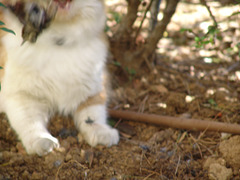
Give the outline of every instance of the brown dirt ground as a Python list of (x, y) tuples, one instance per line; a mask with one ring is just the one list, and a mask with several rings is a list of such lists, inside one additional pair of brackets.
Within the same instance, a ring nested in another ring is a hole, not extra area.
[[(49, 131), (60, 140), (61, 148), (43, 157), (35, 155), (27, 155), (14, 132), (10, 127), (6, 117), (3, 113), (0, 117), (0, 180), (23, 179), (82, 179), (90, 180), (107, 179), (111, 180), (130, 179), (162, 179), (240, 179), (240, 136), (214, 132), (197, 132), (174, 129), (117, 119), (109, 119), (121, 133), (121, 139), (118, 145), (108, 148), (103, 146), (91, 147), (84, 142), (76, 130), (70, 117), (55, 116), (49, 124)], [(193, 38), (190, 34), (178, 32), (181, 27), (190, 27), (199, 32), (204, 25), (202, 22), (210, 22), (207, 13), (196, 4), (181, 3), (175, 16), (168, 29), (168, 35), (161, 40), (154, 68), (138, 76), (132, 76), (129, 81), (124, 81), (116, 74), (112, 73), (113, 85), (113, 97), (109, 105), (113, 109), (124, 109), (147, 113), (202, 119), (230, 123), (240, 123), (240, 65), (237, 44), (240, 36), (239, 25), (239, 14), (230, 19), (226, 19), (223, 15), (230, 11), (234, 13), (235, 7), (214, 8), (214, 13), (219, 14), (216, 19), (222, 21), (224, 39), (213, 47), (207, 47), (201, 50), (194, 48)], [(203, 60), (213, 60), (213, 63), (207, 63)], [(228, 47), (221, 47), (224, 43)]]

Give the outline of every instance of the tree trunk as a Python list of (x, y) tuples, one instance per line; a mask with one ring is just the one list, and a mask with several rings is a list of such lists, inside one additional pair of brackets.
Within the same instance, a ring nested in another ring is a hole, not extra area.
[[(114, 35), (112, 39), (110, 39), (111, 45), (111, 52), (113, 53), (115, 60), (121, 64), (123, 70), (126, 68), (133, 69), (137, 72), (143, 62), (147, 60), (151, 57), (154, 52), (158, 42), (162, 38), (165, 31), (169, 22), (170, 22), (171, 18), (175, 12), (177, 5), (180, 0), (166, 0), (166, 6), (164, 11), (162, 20), (157, 23), (153, 31), (151, 32), (146, 40), (146, 43), (140, 46), (136, 46), (135, 40), (133, 34), (134, 29), (133, 28), (134, 23), (137, 18), (138, 8), (141, 2), (140, 0), (128, 0), (128, 10), (127, 14), (123, 19), (118, 30)], [(156, 0), (154, 1), (160, 1)]]
[(125, 52), (132, 47), (133, 43), (134, 40), (131, 37), (131, 35), (133, 31), (133, 25), (135, 21), (137, 18), (138, 8), (141, 2), (140, 0), (128, 0), (128, 9), (127, 13), (120, 23), (119, 28), (117, 31), (110, 40), (111, 45), (110, 48), (113, 55), (117, 62), (118, 61), (120, 63), (123, 71), (125, 74), (125, 70), (126, 66), (124, 62), (124, 52)]
[(130, 62), (128, 64), (130, 67), (138, 69), (141, 64), (146, 60), (147, 60), (151, 57), (155, 50), (158, 42), (163, 37), (163, 33), (164, 33), (167, 27), (167, 26), (171, 20), (172, 17), (176, 10), (177, 5), (180, 0), (167, 0), (167, 2), (166, 7), (164, 11), (162, 20), (157, 23), (156, 26), (153, 31), (149, 36), (146, 41), (146, 42), (143, 47), (142, 47), (134, 52), (135, 53), (129, 53), (126, 57), (125, 55), (126, 61)]
[(116, 41), (123, 41), (129, 38), (133, 30), (132, 26), (135, 21), (137, 17), (138, 7), (140, 5), (141, 1), (139, 0), (128, 0), (128, 11), (126, 15), (121, 22), (119, 28), (115, 34), (114, 33), (113, 40)]

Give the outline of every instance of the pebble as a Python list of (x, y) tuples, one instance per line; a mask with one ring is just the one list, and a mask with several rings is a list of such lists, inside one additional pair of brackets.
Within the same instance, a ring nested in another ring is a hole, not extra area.
[(210, 180), (227, 180), (231, 179), (231, 178), (233, 174), (232, 169), (230, 168), (225, 168), (227, 167), (220, 165), (222, 164), (214, 163), (212, 164), (211, 164), (208, 171), (208, 175)]
[(72, 155), (69, 153), (68, 153), (65, 158), (66, 163), (67, 162), (71, 160), (72, 159)]
[(54, 163), (54, 167), (59, 167), (62, 163), (62, 161), (60, 160), (56, 160)]

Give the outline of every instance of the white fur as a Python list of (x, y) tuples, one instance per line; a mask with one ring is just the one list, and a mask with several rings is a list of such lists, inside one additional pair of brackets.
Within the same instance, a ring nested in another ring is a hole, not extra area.
[[(14, 30), (17, 35), (8, 34), (1, 40), (7, 51), (8, 57), (5, 67), (5, 74), (2, 83), (2, 91), (0, 95), (1, 104), (4, 104), (4, 110), (7, 114), (10, 122), (22, 141), (28, 153), (35, 153), (43, 155), (49, 152), (54, 148), (59, 146), (58, 140), (50, 135), (46, 128), (48, 120), (54, 112), (59, 112), (65, 114), (72, 114), (77, 127), (83, 134), (87, 142), (91, 145), (103, 144), (109, 146), (117, 144), (119, 137), (117, 131), (106, 124), (106, 104), (88, 107), (80, 112), (75, 112), (78, 106), (88, 98), (102, 91), (102, 77), (107, 53), (107, 49), (106, 45), (101, 38), (101, 33), (103, 29), (105, 20), (103, 3), (98, 0), (73, 0), (69, 10), (64, 14), (64, 18), (57, 14), (60, 18), (53, 21), (49, 28), (44, 30), (39, 36), (37, 42), (33, 44), (26, 42), (21, 46), (22, 40), (21, 36), (22, 26), (16, 17), (9, 12), (5, 12), (5, 20), (7, 27)], [(88, 117), (94, 120), (93, 124), (84, 123)], [(63, 45), (55, 45), (59, 41), (63, 41)], [(74, 16), (81, 12), (80, 19)]]

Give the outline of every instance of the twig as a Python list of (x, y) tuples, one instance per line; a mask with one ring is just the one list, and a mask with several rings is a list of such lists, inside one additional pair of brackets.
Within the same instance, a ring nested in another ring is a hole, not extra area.
[(181, 156), (179, 156), (177, 166), (175, 171), (175, 175), (177, 175), (178, 170), (181, 158)]
[(146, 177), (142, 180), (146, 180), (150, 177), (154, 175), (155, 175), (155, 173), (151, 173), (153, 174), (150, 174)]
[(151, 170), (145, 169), (147, 168), (142, 168), (142, 170), (148, 172), (149, 173), (156, 174), (158, 176), (163, 176), (159, 173)]
[(145, 109), (145, 105), (148, 98), (148, 95), (146, 95), (142, 102), (141, 101), (140, 106), (138, 110), (139, 113), (143, 112)]
[(206, 0), (201, 0), (201, 3), (205, 6), (208, 11), (210, 15), (210, 16), (214, 22), (214, 26), (217, 27), (218, 24), (212, 12), (211, 11), (210, 7), (207, 5)]
[(198, 140), (196, 140), (190, 133), (190, 138), (193, 140), (197, 147), (199, 151), (200, 156), (202, 159), (202, 152), (198, 142)]
[(204, 120), (194, 119), (189, 119), (181, 117), (175, 117), (159, 115), (151, 114), (138, 113), (130, 111), (110, 110), (109, 111), (109, 115), (114, 118), (118, 118), (135, 121), (148, 123), (158, 125), (170, 127), (174, 128), (191, 130), (196, 131), (209, 131), (222, 132), (234, 134), (240, 134), (240, 125), (218, 122)]
[(148, 6), (145, 11), (143, 18), (139, 27), (136, 33), (135, 38), (135, 43), (136, 41), (136, 40), (142, 28), (143, 23), (146, 18), (147, 13), (150, 9), (152, 5), (153, 1), (154, 0), (151, 0)]

